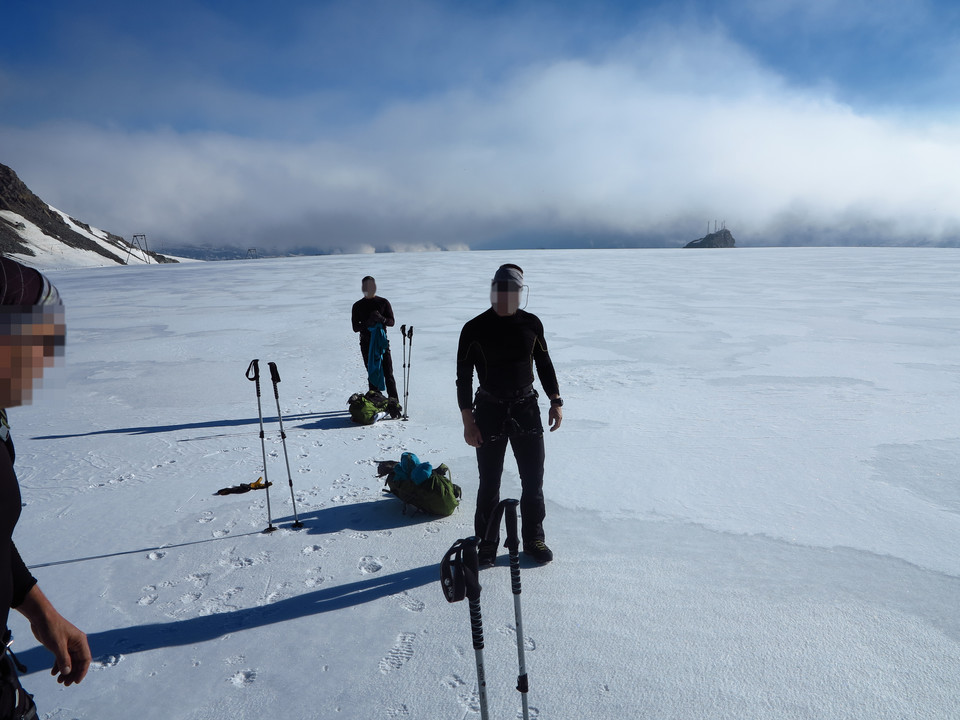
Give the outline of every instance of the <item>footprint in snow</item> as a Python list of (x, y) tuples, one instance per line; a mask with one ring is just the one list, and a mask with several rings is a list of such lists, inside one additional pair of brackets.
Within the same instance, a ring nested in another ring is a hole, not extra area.
[(117, 666), (125, 657), (122, 655), (109, 655), (97, 657), (91, 661), (91, 669), (98, 670)]
[(407, 661), (411, 659), (414, 653), (413, 643), (417, 637), (415, 633), (401, 633), (398, 637), (395, 645), (379, 663), (379, 668), (381, 672), (385, 674), (401, 668)]
[(441, 682), (444, 686), (457, 693), (457, 703), (469, 713), (480, 714), (480, 704), (478, 691), (469, 686), (465, 680), (457, 675), (450, 675), (443, 678)]
[[(497, 632), (510, 638), (515, 645), (516, 643), (516, 627), (509, 625), (498, 628)], [(527, 635), (524, 639), (524, 647), (526, 651), (532, 651), (536, 650), (536, 642)]]
[(327, 579), (320, 574), (321, 569), (319, 567), (312, 571), (311, 576), (304, 580), (304, 585), (310, 588), (314, 588), (322, 584)]
[(457, 675), (451, 675), (447, 676), (441, 681), (443, 685), (450, 689), (457, 689), (464, 686), (466, 684), (464, 680)]
[(406, 591), (405, 591), (394, 596), (397, 600), (401, 608), (410, 612), (422, 612), (425, 608), (425, 602), (413, 597)]
[(148, 559), (153, 560), (159, 560), (165, 557), (166, 553), (162, 551), (151, 551), (147, 556)]
[(380, 571), (383, 567), (382, 562), (383, 558), (378, 558), (370, 556), (365, 556), (360, 559), (358, 566), (359, 570), (364, 574), (373, 574)]
[(467, 713), (479, 714), (481, 711), (481, 705), (478, 690), (464, 687), (458, 693), (457, 699), (459, 704)]
[(236, 673), (228, 679), (235, 687), (242, 688), (251, 685), (256, 680), (257, 674), (255, 670), (251, 670), (243, 670)]
[(199, 589), (203, 589), (209, 584), (210, 573), (195, 573), (188, 576), (186, 579), (194, 584)]

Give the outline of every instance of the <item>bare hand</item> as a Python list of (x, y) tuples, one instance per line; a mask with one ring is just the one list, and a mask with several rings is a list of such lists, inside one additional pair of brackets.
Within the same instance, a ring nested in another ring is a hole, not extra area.
[(562, 407), (551, 405), (548, 416), (550, 429), (551, 433), (556, 430), (561, 426), (563, 416)]
[(67, 686), (82, 681), (88, 671), (91, 661), (91, 654), (86, 635), (63, 617), (35, 585), (30, 591), (22, 604), (16, 608), (30, 621), (32, 632), (37, 640), (53, 654), (55, 659), (51, 674), (57, 676), (57, 681)]
[(468, 420), (464, 418), (464, 438), (466, 443), (472, 447), (477, 448), (481, 446), (483, 441), (481, 431), (472, 417)]

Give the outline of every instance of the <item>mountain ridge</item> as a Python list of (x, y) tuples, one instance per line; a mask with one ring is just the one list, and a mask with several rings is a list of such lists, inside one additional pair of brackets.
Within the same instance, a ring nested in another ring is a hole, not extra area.
[(48, 204), (33, 192), (10, 167), (0, 164), (0, 254), (11, 257), (29, 266), (46, 269), (136, 264), (171, 263), (177, 260), (142, 248), (115, 234), (100, 230), (72, 217)]

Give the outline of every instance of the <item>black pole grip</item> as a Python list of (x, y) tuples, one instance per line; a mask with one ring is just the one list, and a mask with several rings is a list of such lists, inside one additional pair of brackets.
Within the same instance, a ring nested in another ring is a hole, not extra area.
[(474, 650), (482, 650), (484, 647), (484, 642), (481, 612), (479, 598), (475, 599), (471, 598), (469, 602), (472, 638), (473, 646)]
[(462, 560), (466, 590), (466, 595), (469, 600), (474, 601), (479, 601), (481, 591), (481, 587), (479, 583), (479, 564), (477, 551), (477, 547), (479, 543), (479, 538), (475, 536), (464, 539), (463, 546)]
[(510, 555), (511, 585), (512, 593), (515, 595), (520, 595), (522, 591), (520, 572), (520, 564), (519, 553), (515, 552), (511, 552)]
[(274, 394), (278, 404), (278, 414), (279, 412), (279, 400), (278, 383), (280, 382), (280, 378), (276, 363), (271, 361), (268, 364), (270, 370), (272, 383), (273, 383)]
[(259, 398), (261, 394), (260, 389), (260, 384), (259, 359), (253, 359), (248, 367), (246, 374), (247, 379), (256, 382), (256, 389), (257, 397)]

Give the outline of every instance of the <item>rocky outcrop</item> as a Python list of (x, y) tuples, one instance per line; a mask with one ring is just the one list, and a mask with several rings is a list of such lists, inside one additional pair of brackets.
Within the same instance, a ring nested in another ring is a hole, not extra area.
[[(37, 226), (43, 233), (71, 248), (95, 253), (114, 263), (123, 264), (131, 246), (121, 237), (108, 233), (103, 233), (102, 244), (76, 231), (65, 221), (64, 217), (30, 190), (10, 167), (0, 164), (0, 211), (9, 211)], [(23, 223), (0, 216), (0, 253), (34, 256), (34, 252), (22, 236)], [(157, 262), (176, 262), (156, 253), (147, 253)], [(93, 235), (93, 230), (85, 223), (69, 218), (73, 223)], [(115, 247), (115, 252), (105, 245)]]
[(709, 234), (684, 246), (686, 248), (731, 248), (735, 247), (735, 240), (730, 231), (725, 228)]

